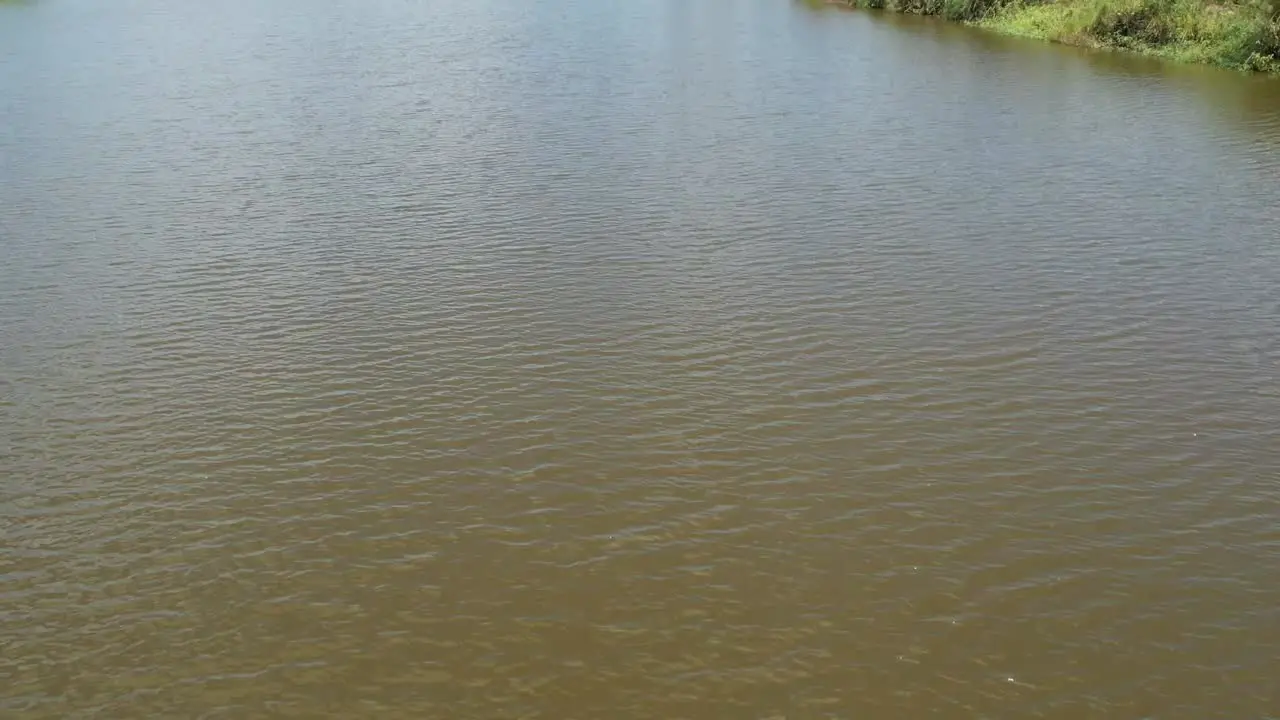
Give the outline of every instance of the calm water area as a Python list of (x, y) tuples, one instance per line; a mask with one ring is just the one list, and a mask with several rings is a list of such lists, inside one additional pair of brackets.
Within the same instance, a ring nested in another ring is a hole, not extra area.
[(786, 0), (37, 0), (0, 4), (0, 718), (451, 718), (559, 720), (949, 718), (1279, 718), (1280, 694), (1280, 80), (1004, 38), (931, 20), (822, 9)]

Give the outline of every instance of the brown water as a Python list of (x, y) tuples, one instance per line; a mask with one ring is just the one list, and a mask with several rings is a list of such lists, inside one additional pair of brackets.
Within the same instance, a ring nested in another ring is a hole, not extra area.
[(30, 718), (1264, 718), (1280, 714), (1280, 83), (1216, 71), (1005, 40), (942, 24), (815, 10), (780, 0), (130, 1), (49, 0), (0, 7), (0, 716)]

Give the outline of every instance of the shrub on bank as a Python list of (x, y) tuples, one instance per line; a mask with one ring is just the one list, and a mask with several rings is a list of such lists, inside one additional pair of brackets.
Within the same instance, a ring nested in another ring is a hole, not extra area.
[(940, 15), (950, 20), (963, 21), (975, 21), (987, 16), (991, 11), (1007, 4), (1007, 0), (849, 0), (847, 4), (870, 9), (881, 9), (905, 13), (927, 15)]
[(1248, 70), (1280, 73), (1280, 0), (1245, 0), (1218, 2), (1203, 0), (845, 0), (849, 5), (924, 15), (939, 15), (948, 19), (973, 23), (1011, 34), (1037, 38), (1069, 44), (1119, 48)]

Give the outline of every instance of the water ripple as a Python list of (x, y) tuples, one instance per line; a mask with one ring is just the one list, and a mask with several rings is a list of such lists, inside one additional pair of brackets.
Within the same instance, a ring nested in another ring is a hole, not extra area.
[(6, 203), (0, 207), (0, 708), (4, 717), (864, 717), (1261, 717), (1272, 711), (1276, 633), (1280, 283), (1277, 109), (1263, 80), (1005, 41), (949, 26), (812, 11), (794, 3), (470, 3), (427, 11), (413, 3), (99, 4), (70, 0), (0, 7), (0, 125)]

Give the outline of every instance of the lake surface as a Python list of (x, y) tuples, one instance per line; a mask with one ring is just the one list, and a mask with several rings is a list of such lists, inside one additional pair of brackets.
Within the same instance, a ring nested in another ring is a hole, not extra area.
[(7, 718), (789, 718), (1280, 718), (1280, 82), (1018, 41), (917, 19), (820, 10), (784, 0), (46, 1), (0, 5), (0, 716)]

